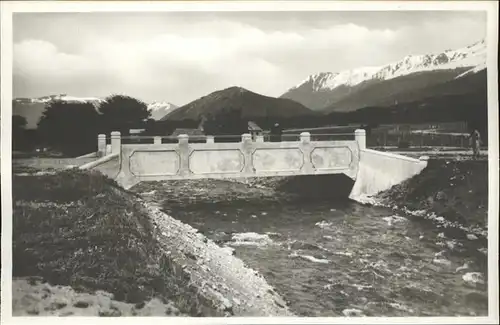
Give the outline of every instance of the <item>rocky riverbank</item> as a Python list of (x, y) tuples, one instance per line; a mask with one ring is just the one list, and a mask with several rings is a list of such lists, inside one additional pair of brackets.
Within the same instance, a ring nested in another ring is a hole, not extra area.
[(430, 159), (427, 167), (418, 175), (378, 195), (377, 198), (381, 204), (395, 207), (415, 213), (426, 214), (433, 214), (437, 218), (441, 218), (450, 223), (458, 224), (477, 233), (487, 235), (488, 221), (488, 160), (440, 159)]

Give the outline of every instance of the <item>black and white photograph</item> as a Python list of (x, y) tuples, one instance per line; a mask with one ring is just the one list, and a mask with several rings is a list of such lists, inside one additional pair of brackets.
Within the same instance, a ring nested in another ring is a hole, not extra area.
[(497, 80), (498, 8), (497, 1), (351, 1), (220, 1), (216, 2), (64, 1), (2, 1), (1, 137), (2, 241), (1, 324), (66, 320), (72, 323), (131, 318), (141, 324), (153, 315), (168, 323), (221, 324), (309, 322), (354, 323), (365, 317), (376, 323), (419, 322), (421, 317), (432, 323), (498, 323), (498, 84)]

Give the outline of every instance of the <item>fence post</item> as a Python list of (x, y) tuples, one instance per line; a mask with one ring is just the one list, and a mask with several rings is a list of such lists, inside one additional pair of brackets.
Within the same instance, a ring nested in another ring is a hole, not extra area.
[(97, 155), (98, 157), (102, 157), (106, 155), (106, 135), (104, 134), (99, 134), (98, 137), (98, 148)]
[(162, 144), (162, 140), (161, 136), (155, 136), (154, 139), (154, 144)]
[(360, 149), (366, 149), (366, 131), (363, 129), (356, 129), (355, 132), (355, 140), (358, 144)]
[(118, 153), (118, 155), (121, 151), (121, 133), (118, 131), (115, 131), (111, 132), (111, 153), (116, 154), (114, 153)]
[(210, 144), (214, 143), (214, 136), (206, 136), (206, 143), (210, 143)]
[(180, 158), (179, 173), (181, 175), (185, 175), (189, 173), (189, 136), (186, 134), (180, 134), (178, 136), (179, 160)]

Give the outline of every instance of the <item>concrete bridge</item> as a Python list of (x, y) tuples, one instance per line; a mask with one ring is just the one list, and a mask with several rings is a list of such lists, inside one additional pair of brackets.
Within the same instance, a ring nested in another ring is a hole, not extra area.
[(301, 133), (299, 141), (265, 142), (263, 136), (257, 136), (253, 141), (250, 134), (243, 134), (239, 143), (214, 143), (214, 136), (206, 136), (206, 143), (190, 143), (188, 135), (179, 135), (176, 143), (162, 143), (162, 137), (154, 137), (153, 144), (123, 144), (120, 132), (112, 132), (109, 146), (105, 135), (99, 135), (97, 155), (101, 158), (81, 166), (82, 169), (97, 169), (127, 188), (143, 181), (155, 181), (189, 179), (288, 176), (342, 174), (353, 180), (354, 185), (350, 196), (370, 195), (390, 187), (420, 172), (428, 164), (425, 160), (366, 149), (366, 135), (364, 130), (355, 130), (354, 140), (332, 141), (311, 141), (311, 135), (307, 132)]

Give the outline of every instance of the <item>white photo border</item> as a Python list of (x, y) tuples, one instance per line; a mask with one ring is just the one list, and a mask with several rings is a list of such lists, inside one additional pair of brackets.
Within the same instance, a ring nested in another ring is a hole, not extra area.
[[(23, 324), (50, 323), (54, 325), (63, 324), (117, 324), (124, 325), (158, 321), (167, 324), (353, 324), (498, 324), (498, 214), (499, 180), (498, 117), (498, 1), (492, 1), (143, 1), (1, 1), (1, 100), (0, 104), (1, 110), (1, 193), (2, 223), (1, 244), (2, 250), (1, 289), (1, 324)], [(91, 317), (12, 317), (12, 194), (11, 119), (12, 111), (12, 64), (13, 56), (12, 17), (14, 13), (23, 12), (130, 12), (163, 11), (393, 11), (395, 10), (406, 11), (417, 10), (450, 11), (448, 10), (487, 11), (487, 38), (488, 116), (489, 121), (488, 128), (489, 147), (488, 152), (489, 167), (488, 228), (488, 267), (489, 317), (394, 317), (334, 318), (274, 317), (270, 318), (258, 317), (206, 318), (152, 317), (121, 317), (113, 318)]]

